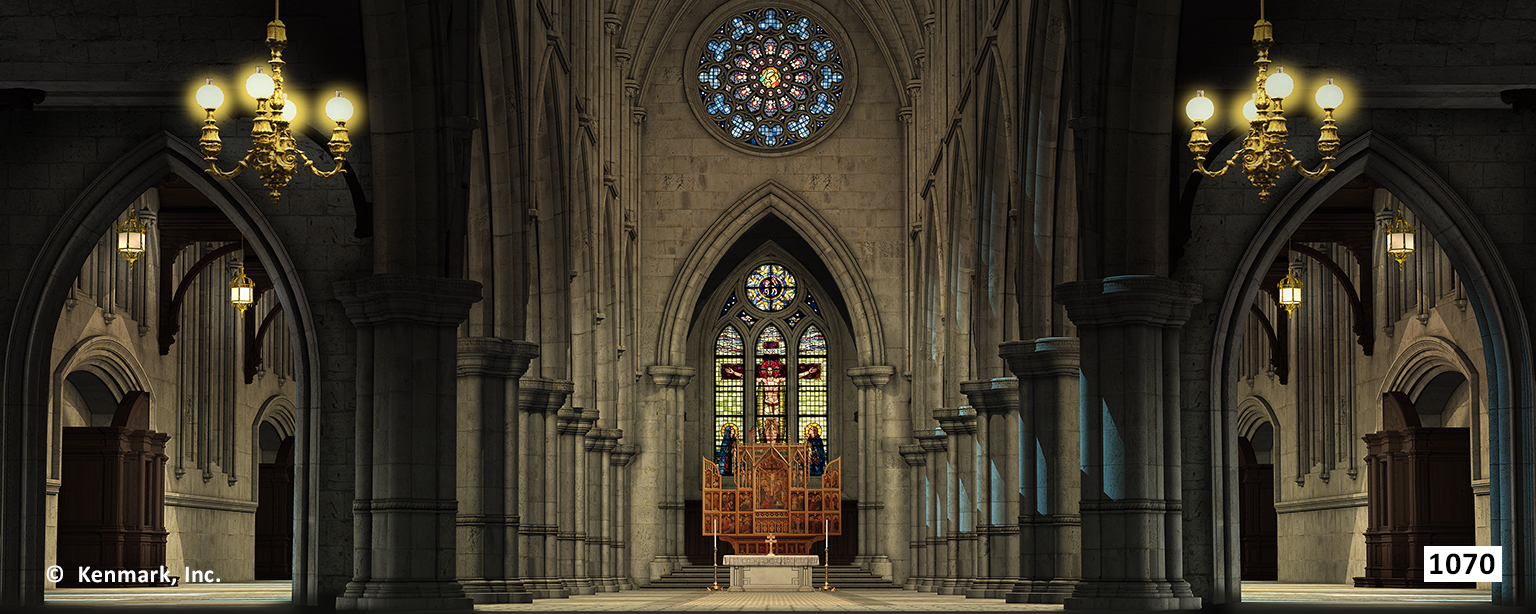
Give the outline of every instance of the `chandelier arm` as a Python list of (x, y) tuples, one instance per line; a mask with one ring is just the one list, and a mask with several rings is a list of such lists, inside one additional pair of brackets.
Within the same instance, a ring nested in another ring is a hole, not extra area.
[(334, 176), (335, 174), (345, 172), (343, 165), (345, 161), (344, 158), (339, 157), (335, 158), (335, 167), (329, 171), (323, 171), (317, 168), (314, 163), (302, 150), (298, 150), (298, 155), (304, 162), (307, 168), (313, 172), (316, 176), (323, 178), (328, 178)]
[(1301, 166), (1301, 161), (1293, 159), (1292, 164), (1303, 177), (1315, 179), (1325, 176), (1334, 170), (1331, 166), (1332, 159), (1325, 159), (1317, 170), (1313, 171), (1308, 171), (1305, 167)]
[(1222, 176), (1228, 172), (1235, 164), (1244, 151), (1240, 150), (1233, 155), (1219, 170), (1211, 171), (1205, 168), (1203, 160), (1197, 160), (1195, 172), (1209, 178), (1217, 178)]
[(246, 157), (240, 160), (236, 166), (229, 171), (223, 171), (218, 168), (216, 160), (211, 158), (207, 159), (209, 167), (206, 171), (218, 178), (225, 179), (231, 179), (241, 174), (248, 167), (253, 150), (247, 152)]

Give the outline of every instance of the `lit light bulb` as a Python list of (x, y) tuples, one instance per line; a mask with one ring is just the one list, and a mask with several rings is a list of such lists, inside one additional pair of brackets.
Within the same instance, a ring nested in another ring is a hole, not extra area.
[(262, 67), (257, 67), (255, 72), (247, 78), (245, 85), (249, 95), (258, 100), (264, 100), (269, 98), (273, 95), (275, 88), (275, 84), (272, 78), (268, 75), (264, 73)]
[(1279, 99), (1283, 99), (1289, 96), (1292, 92), (1294, 88), (1294, 82), (1290, 75), (1284, 74), (1284, 67), (1277, 67), (1275, 73), (1267, 77), (1265, 83), (1265, 93), (1272, 98)]
[(1245, 102), (1242, 108), (1242, 115), (1246, 121), (1251, 122), (1255, 121), (1257, 119), (1258, 115), (1255, 102), (1255, 99), (1251, 99)]
[(351, 102), (342, 96), (342, 90), (336, 90), (336, 96), (328, 101), (325, 108), (326, 114), (331, 120), (338, 123), (342, 123), (350, 120), (354, 112), (354, 108)]
[(1334, 79), (1330, 77), (1326, 79), (1326, 84), (1320, 87), (1316, 94), (1316, 102), (1322, 108), (1330, 111), (1337, 108), (1342, 104), (1344, 95), (1341, 88), (1334, 84)]
[(285, 103), (281, 113), (282, 120), (286, 122), (292, 122), (296, 116), (297, 112), (297, 105), (295, 100), (290, 96), (285, 96)]
[(1197, 90), (1196, 96), (1189, 101), (1186, 106), (1186, 113), (1191, 120), (1197, 122), (1203, 122), (1208, 120), (1214, 115), (1214, 104), (1210, 99), (1204, 96), (1203, 90)]
[(214, 85), (212, 78), (208, 78), (205, 84), (198, 89), (195, 96), (197, 102), (200, 107), (210, 112), (215, 110), (221, 106), (224, 99), (223, 91), (216, 85)]

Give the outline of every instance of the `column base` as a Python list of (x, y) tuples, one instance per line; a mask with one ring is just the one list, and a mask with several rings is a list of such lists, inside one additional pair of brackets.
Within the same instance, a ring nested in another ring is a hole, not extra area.
[(1004, 595), (1005, 602), (1011, 603), (1062, 604), (1067, 598), (1071, 598), (1079, 581), (1056, 579), (1048, 581), (1021, 580), (1013, 584), (1013, 588)]
[(969, 599), (996, 598), (991, 595), (999, 590), (998, 580), (990, 578), (977, 578), (964, 590), (964, 596)]
[(618, 579), (613, 577), (606, 577), (600, 579), (596, 584), (596, 592), (619, 592), (620, 590)]
[(475, 604), (524, 603), (532, 603), (533, 595), (518, 581), (476, 579), (461, 581), (462, 589), (465, 595), (471, 599)]
[(961, 595), (966, 588), (959, 579), (953, 578), (944, 578), (938, 585), (936, 593), (940, 595)]
[(545, 599), (568, 598), (570, 593), (559, 579), (555, 578), (534, 578), (524, 584), (535, 599)]
[(344, 595), (336, 599), (336, 608), (340, 610), (473, 610), (474, 601), (466, 596), (457, 581), (368, 581), (350, 585)]
[(589, 578), (576, 578), (572, 579), (562, 579), (561, 582), (570, 595), (591, 595), (597, 593), (595, 583)]
[(1063, 601), (1064, 608), (1068, 610), (1179, 610), (1200, 609), (1201, 599), (1190, 594), (1187, 583), (1182, 582), (1172, 583), (1165, 581), (1086, 581), (1078, 584), (1072, 596)]
[(921, 577), (917, 579), (916, 590), (920, 592), (925, 592), (932, 593), (937, 591), (943, 579), (937, 579), (930, 577)]
[(669, 561), (664, 557), (658, 556), (650, 562), (649, 566), (650, 570), (650, 581), (659, 580), (671, 571)]
[(883, 555), (877, 555), (870, 558), (869, 571), (874, 575), (878, 576), (883, 580), (889, 582), (893, 580), (893, 565), (889, 558)]

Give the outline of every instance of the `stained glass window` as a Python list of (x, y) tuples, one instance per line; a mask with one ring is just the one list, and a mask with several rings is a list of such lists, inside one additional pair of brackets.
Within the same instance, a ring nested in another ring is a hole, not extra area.
[(756, 268), (747, 278), (746, 289), (748, 300), (753, 306), (764, 311), (776, 311), (784, 309), (794, 300), (796, 292), (794, 276), (785, 268), (776, 264), (768, 264)]
[(821, 315), (821, 311), (817, 303), (814, 298), (810, 293), (806, 293), (805, 300), (806, 304), (812, 308), (817, 315)]
[(724, 316), (731, 308), (737, 304), (737, 297), (735, 292), (732, 292), (726, 301), (719, 315)]
[(796, 310), (790, 317), (786, 319), (786, 324), (789, 328), (793, 329), (805, 316), (804, 312), (800, 310)]
[(782, 335), (776, 326), (770, 324), (759, 334), (755, 349), (756, 367), (754, 375), (757, 402), (756, 427), (761, 440), (771, 442), (788, 440), (785, 420), (787, 416), (785, 402), (788, 391), (787, 370), (787, 352)]
[(812, 14), (784, 7), (753, 8), (726, 18), (698, 50), (697, 95), (706, 116), (729, 141), (749, 148), (767, 151), (785, 150), (811, 141), (813, 136), (830, 129), (830, 121), (851, 96), (851, 89), (845, 89), (846, 68), (841, 53), (844, 49)]
[(828, 437), (828, 390), (826, 370), (828, 364), (826, 339), (821, 329), (811, 323), (800, 337), (797, 354), (797, 433), (807, 441), (815, 434), (819, 434), (825, 444)]
[(715, 347), (716, 378), (715, 393), (715, 422), (714, 429), (715, 437), (714, 448), (718, 449), (722, 440), (725, 424), (735, 425), (736, 433), (741, 433), (745, 418), (744, 409), (744, 364), (745, 356), (743, 339), (740, 333), (732, 326), (726, 325), (716, 338)]

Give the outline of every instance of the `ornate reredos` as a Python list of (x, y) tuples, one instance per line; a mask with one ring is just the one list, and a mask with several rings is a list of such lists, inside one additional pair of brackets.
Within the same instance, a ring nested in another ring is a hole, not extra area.
[(841, 25), (820, 7), (807, 2), (750, 0), (727, 3), (705, 19), (687, 47), (682, 80), (689, 106), (708, 134), (735, 150), (762, 156), (783, 156), (808, 149), (829, 136), (846, 116), (853, 102), (857, 78), (855, 54)]

